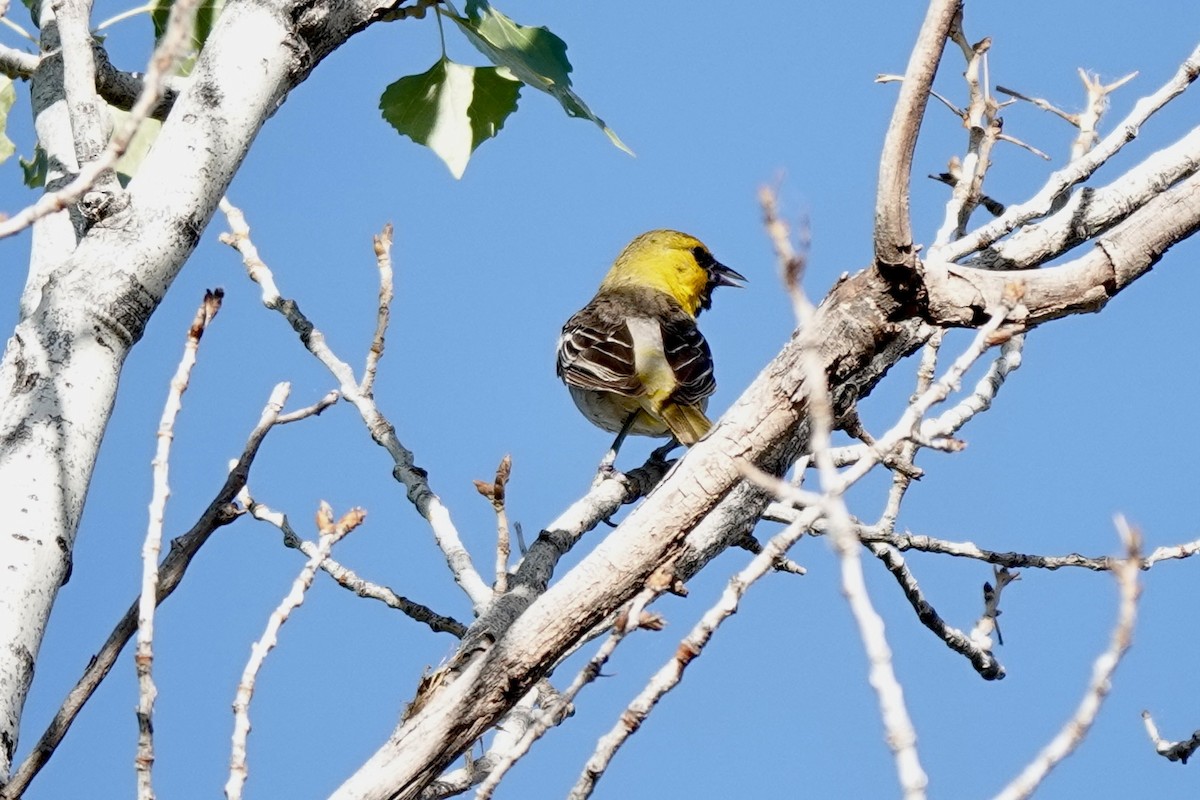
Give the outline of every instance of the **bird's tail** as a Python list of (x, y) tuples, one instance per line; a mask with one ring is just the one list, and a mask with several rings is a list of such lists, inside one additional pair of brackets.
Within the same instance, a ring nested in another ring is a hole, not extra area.
[(663, 405), (660, 411), (661, 417), (677, 440), (682, 444), (690, 446), (700, 439), (713, 425), (703, 412), (695, 406), (668, 402)]

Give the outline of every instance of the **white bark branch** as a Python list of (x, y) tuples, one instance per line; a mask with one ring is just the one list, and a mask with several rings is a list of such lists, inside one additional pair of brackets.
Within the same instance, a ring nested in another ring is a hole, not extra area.
[(876, 264), (910, 268), (915, 255), (909, 203), (912, 160), (931, 85), (943, 52), (945, 43), (955, 19), (961, 14), (961, 0), (934, 0), (929, 6), (906, 70), (885, 138), (876, 197), (874, 243)]
[[(30, 276), (22, 298), (20, 320), (0, 362), (0, 438), (6, 444), (0, 464), (0, 479), (15, 507), (0, 547), (0, 655), (0, 774), (7, 774), (17, 741), (17, 728), (49, 611), (68, 567), (83, 500), (111, 406), (122, 362), (190, 253), (261, 125), (316, 64), (354, 33), (369, 25), (388, 3), (281, 0), (251, 0), (226, 6), (155, 144), (123, 196), (129, 202), (111, 205), (104, 225), (93, 225), (79, 240), (67, 213), (52, 213), (35, 226)], [(72, 168), (73, 146), (52, 59), (43, 59), (34, 80), (35, 128), (51, 159), (51, 182)], [(41, 4), (46, 16), (52, 3)]]

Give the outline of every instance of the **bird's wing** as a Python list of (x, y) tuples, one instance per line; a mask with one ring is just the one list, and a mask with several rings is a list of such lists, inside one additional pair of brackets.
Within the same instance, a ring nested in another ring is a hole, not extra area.
[(629, 396), (638, 396), (644, 391), (635, 369), (633, 339), (624, 319), (608, 314), (599, 313), (594, 305), (589, 305), (572, 317), (564, 327), (558, 343), (557, 374), (568, 385), (586, 389), (612, 392)]
[(705, 339), (690, 316), (681, 312), (661, 319), (663, 345), (667, 361), (674, 372), (678, 385), (670, 398), (676, 402), (697, 406), (716, 390), (711, 352)]

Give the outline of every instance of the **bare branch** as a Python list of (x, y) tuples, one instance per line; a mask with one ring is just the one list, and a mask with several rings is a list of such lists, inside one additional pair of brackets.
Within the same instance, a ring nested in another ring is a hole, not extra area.
[(963, 117), (963, 122), (969, 133), (968, 148), (960, 164), (953, 164), (951, 169), (953, 192), (947, 205), (943, 225), (936, 235), (934, 247), (942, 245), (962, 235), (972, 213), (983, 199), (982, 185), (990, 160), (990, 152), (1001, 131), (996, 104), (986, 91), (986, 79), (981, 83), (979, 75), (986, 62), (986, 56), (991, 43), (988, 37), (973, 45), (969, 44), (962, 30), (960, 17), (952, 32), (952, 38), (959, 45), (967, 59), (967, 66), (964, 75), (967, 84), (969, 101)]
[[(804, 567), (783, 555), (773, 564), (772, 569), (776, 571), (797, 575), (804, 575), (808, 572)], [(753, 536), (748, 533), (733, 543), (737, 547), (756, 555), (762, 552), (763, 545)]]
[(998, 618), (1002, 612), (999, 607), (1003, 591), (1011, 583), (1020, 579), (1020, 573), (1011, 572), (1006, 568), (993, 568), (993, 575), (996, 582), (994, 586), (986, 581), (983, 586), (984, 612), (969, 636), (971, 641), (979, 646), (988, 650), (992, 649), (991, 633), (995, 632), (997, 642), (1002, 645), (1003, 641), (998, 624)]
[(1185, 765), (1194, 752), (1200, 748), (1200, 730), (1195, 731), (1188, 740), (1176, 742), (1168, 741), (1161, 737), (1149, 711), (1143, 711), (1142, 716), (1148, 735), (1155, 746), (1156, 752), (1171, 761), (1178, 761)]
[(1090, 150), (1098, 140), (1097, 124), (1109, 105), (1108, 95), (1138, 75), (1136, 71), (1110, 84), (1104, 85), (1098, 76), (1079, 69), (1079, 75), (1085, 86), (1087, 100), (1084, 111), (1078, 117), (1079, 133), (1072, 147), (1071, 160), (1079, 158)]
[[(1050, 161), (1051, 159), (1050, 155), (1035, 147), (1010, 135), (1001, 133), (997, 138), (1000, 141), (1008, 142), (1028, 151), (1043, 160)], [(998, 216), (1003, 213), (1003, 207), (1001, 207), (999, 212), (994, 214)]]
[(909, 196), (912, 159), (930, 88), (944, 49), (946, 39), (955, 20), (961, 13), (961, 0), (934, 0), (930, 5), (910, 58), (886, 135), (880, 159), (880, 173), (876, 197), (874, 242), (875, 262), (882, 267), (911, 268), (915, 265), (915, 252), (909, 205)]
[(390, 318), (390, 308), (394, 293), (393, 271), (391, 257), (391, 248), (393, 240), (393, 226), (389, 223), (384, 226), (381, 233), (372, 238), (379, 275), (379, 294), (376, 329), (368, 353), (360, 390), (365, 396), (372, 396), (374, 383), (379, 361), (384, 351), (385, 337)]
[(1194, 50), (1170, 79), (1155, 92), (1139, 100), (1131, 111), (1108, 136), (1103, 138), (1092, 150), (1051, 175), (1041, 190), (1032, 198), (1024, 203), (1010, 206), (1003, 216), (982, 226), (943, 248), (931, 249), (929, 258), (953, 263), (973, 252), (981, 250), (1017, 228), (1050, 212), (1055, 199), (1071, 187), (1090, 177), (1097, 169), (1137, 136), (1141, 125), (1173, 98), (1185, 91), (1200, 73), (1200, 47)]
[(644, 589), (634, 598), (612, 627), (605, 641), (554, 704), (550, 713), (542, 712), (527, 729), (524, 734), (497, 762), (494, 768), (480, 786), (476, 794), (476, 800), (489, 800), (505, 774), (549, 729), (563, 720), (562, 712), (574, 701), (581, 690), (595, 680), (617, 647), (628, 634), (640, 628), (662, 630), (662, 618), (642, 610), (666, 590), (674, 579), (673, 569), (667, 567), (659, 570)]
[(351, 367), (336, 356), (328, 346), (323, 335), (301, 311), (295, 301), (281, 297), (270, 270), (260, 257), (250, 237), (250, 230), (243, 214), (224, 197), (219, 205), (227, 218), (232, 232), (221, 235), (221, 241), (240, 252), (250, 278), (261, 287), (263, 305), (283, 315), (309, 351), (328, 369), (338, 382), (342, 397), (355, 407), (375, 442), (388, 451), (394, 460), (393, 476), (406, 487), (408, 498), (427, 521), (456, 581), (470, 600), (478, 614), (492, 601), (492, 591), (481, 578), (461, 540), (448, 511), (429, 485), (426, 471), (415, 465), (413, 453), (400, 442), (393, 426), (382, 413), (371, 396), (362, 392)]
[[(875, 690), (888, 746), (892, 751), (899, 781), (905, 797), (911, 800), (924, 799), (928, 778), (921, 766), (916, 747), (916, 733), (904, 702), (902, 689), (895, 673), (882, 619), (874, 609), (867, 591), (850, 513), (844, 501), (844, 493), (851, 483), (843, 483), (830, 457), (832, 434), (836, 419), (827, 375), (816, 348), (801, 350), (800, 361), (808, 388), (808, 411), (810, 451), (817, 465), (822, 494), (816, 506), (828, 521), (841, 568), (842, 590), (856, 622), (870, 666), (869, 684)], [(760, 194), (766, 225), (785, 275), (785, 279), (801, 329), (810, 326), (815, 309), (806, 297), (800, 281), (803, 259), (794, 253), (785, 227), (776, 215), (776, 205), (770, 192), (763, 190)]]
[(220, 309), (224, 291), (218, 289), (207, 292), (188, 331), (182, 358), (172, 379), (158, 428), (156, 453), (153, 462), (153, 491), (149, 509), (149, 521), (142, 552), (143, 565), (141, 591), (138, 606), (138, 628), (135, 661), (139, 687), (137, 714), (139, 735), (136, 762), (138, 800), (153, 800), (152, 767), (154, 760), (153, 727), (153, 711), (157, 690), (152, 676), (153, 658), (154, 614), (158, 601), (159, 564), (165, 507), (169, 491), (169, 458), (175, 423), (182, 406), (182, 397), (187, 388), (192, 369), (196, 363), (200, 341), (206, 329)]
[(855, 464), (837, 477), (839, 494), (860, 478), (902, 441), (911, 437), (918, 432), (918, 425), (932, 406), (945, 400), (958, 385), (963, 375), (995, 342), (994, 337), (1017, 301), (1016, 295), (1010, 290), (997, 305), (989, 310), (987, 323), (980, 327), (970, 346), (955, 361), (943, 376), (910, 403), (898, 422), (858, 459)]
[(1044, 99), (1025, 95), (1017, 91), (997, 84), (995, 91), (1031, 104), (1038, 108), (1058, 116), (1075, 127), (1079, 126), (1078, 115), (1066, 112)]
[(1200, 128), (1194, 128), (1177, 142), (1149, 156), (1135, 167), (1105, 186), (1085, 188), (1073, 194), (1060, 209), (1037, 224), (1025, 226), (964, 264), (992, 269), (1029, 269), (1038, 267), (1106, 231), (1146, 204), (1165, 189), (1200, 171)]
[[(62, 0), (54, 5), (61, 43), (61, 55), (63, 62), (63, 91), (67, 106), (74, 143), (76, 162), (82, 171), (104, 151), (107, 138), (105, 110), (96, 93), (96, 71), (93, 57), (92, 36), (88, 26), (91, 3), (86, 0)], [(96, 174), (90, 188), (99, 193), (99, 197), (85, 197), (85, 215), (91, 217), (120, 189), (111, 165)]]
[(332, 390), (314, 404), (279, 416), (276, 423), (282, 425), (306, 419), (312, 416), (319, 416), (322, 412), (336, 403), (340, 399), (340, 395), (336, 390)]
[(1138, 577), (1141, 543), (1140, 533), (1129, 526), (1122, 517), (1117, 517), (1116, 524), (1127, 554), (1114, 569), (1120, 593), (1120, 603), (1116, 622), (1107, 650), (1095, 661), (1089, 686), (1076, 711), (1059, 732), (1023, 771), (998, 794), (995, 800), (1021, 800), (1030, 796), (1054, 767), (1073, 752), (1087, 735), (1111, 686), (1112, 676), (1131, 643), (1140, 589)]
[[(914, 478), (915, 457), (919, 449), (918, 442), (909, 440), (902, 443), (891, 464), (885, 463), (893, 471), (892, 484), (885, 507), (878, 522), (879, 527), (886, 530), (894, 530), (895, 522), (899, 514), (901, 503)], [(931, 388), (936, 374), (937, 360), (945, 332), (939, 329), (924, 346), (917, 372), (917, 381), (914, 393), (909, 402), (914, 402)], [(875, 445), (875, 441), (864, 436), (863, 441), (869, 447)]]
[[(931, 88), (929, 94), (939, 101), (958, 118), (963, 118), (965, 112), (944, 96)], [(876, 83), (882, 83), (901, 82), (905, 79), (903, 75), (888, 74), (880, 73), (874, 79)]]
[(680, 644), (672, 658), (657, 671), (644, 688), (622, 713), (617, 723), (601, 738), (568, 796), (568, 800), (583, 800), (591, 796), (596, 784), (619, 749), (638, 728), (661, 699), (680, 682), (687, 665), (702, 653), (718, 627), (737, 611), (741, 599), (750, 586), (770, 570), (776, 559), (783, 556), (821, 512), (811, 508), (801, 514), (795, 523), (771, 539), (751, 562), (730, 580), (718, 601), (707, 611)]
[(897, 581), (921, 623), (953, 650), (966, 658), (981, 677), (987, 680), (997, 680), (1005, 678), (1005, 670), (993, 654), (990, 643), (982, 644), (975, 641), (975, 637), (947, 624), (928, 601), (915, 578), (903, 559), (896, 550), (882, 543), (864, 543), (885, 566)]
[(39, 55), (22, 51), (0, 43), (0, 73), (12, 79), (27, 79), (31, 77), (36, 69), (41, 59)]
[[(121, 71), (111, 64), (105, 48), (93, 39), (91, 43), (95, 62), (95, 90), (109, 105), (127, 111), (135, 105), (145, 86), (144, 76), (138, 73)], [(25, 52), (0, 43), (0, 74), (4, 74), (13, 79), (28, 79), (32, 77), (42, 58), (39, 54)], [(173, 75), (166, 78), (162, 97), (149, 113), (148, 117), (161, 121), (165, 119), (177, 96), (186, 85), (188, 79)]]
[(246, 742), (250, 729), (248, 710), (257, 675), (266, 657), (278, 642), (279, 631), (294, 610), (300, 606), (320, 564), (328, 557), (333, 546), (364, 522), (365, 512), (355, 507), (335, 521), (331, 507), (323, 501), (316, 517), (320, 536), (316, 550), (308, 560), (295, 580), (288, 594), (270, 616), (262, 637), (252, 645), (252, 652), (240, 680), (233, 705), (235, 721), (230, 764), (230, 775), (225, 787), (226, 800), (240, 800), (247, 776), (246, 757)]
[[(1200, 177), (1193, 174), (1176, 185), (1160, 193), (1098, 241), (1088, 253), (1062, 265), (1020, 273), (1025, 313), (1020, 322), (1029, 328), (1066, 315), (1100, 310), (1113, 297), (1150, 269), (1168, 249), (1200, 228)], [(930, 317), (940, 325), (970, 325), (1015, 282), (1013, 274), (944, 263), (926, 275)]]
[[(465, 625), (450, 617), (438, 614), (428, 607), (400, 595), (389, 588), (366, 580), (332, 558), (327, 556), (319, 566), (341, 586), (364, 598), (377, 600), (392, 608), (400, 611), (416, 621), (427, 625), (435, 632), (446, 632), (460, 638), (464, 635), (467, 629)], [(284, 514), (254, 500), (247, 487), (243, 487), (238, 498), (250, 515), (256, 519), (273, 525), (282, 532), (285, 546), (298, 550), (311, 558), (317, 553), (317, 544), (302, 539), (297, 535)]]
[(508, 590), (508, 560), (510, 553), (510, 543), (508, 519), (505, 504), (507, 483), (510, 477), (512, 464), (511, 455), (505, 455), (497, 468), (493, 483), (475, 480), (474, 484), (478, 492), (489, 500), (497, 517), (497, 551), (495, 569), (496, 577), (492, 590), (497, 594), (502, 594)]

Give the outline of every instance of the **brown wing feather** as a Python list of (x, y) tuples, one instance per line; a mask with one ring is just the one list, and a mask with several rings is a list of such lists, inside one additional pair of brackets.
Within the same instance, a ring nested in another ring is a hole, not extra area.
[(642, 387), (635, 373), (632, 337), (623, 319), (604, 314), (593, 302), (573, 316), (564, 327), (558, 343), (557, 374), (568, 385), (586, 389), (606, 391), (633, 396), (642, 394)]
[(698, 406), (715, 391), (711, 352), (694, 319), (664, 292), (638, 290), (624, 291), (617, 290), (596, 298), (570, 319), (564, 327), (558, 345), (557, 374), (569, 385), (586, 389), (614, 392), (630, 396), (640, 396), (645, 392), (636, 374), (632, 336), (624, 320), (631, 315), (659, 320), (666, 358), (680, 384), (670, 399), (679, 403)]
[(671, 398), (677, 402), (695, 406), (714, 393), (716, 386), (710, 349), (692, 318), (682, 313), (663, 320), (662, 325), (663, 342), (667, 360), (674, 372), (679, 384)]

